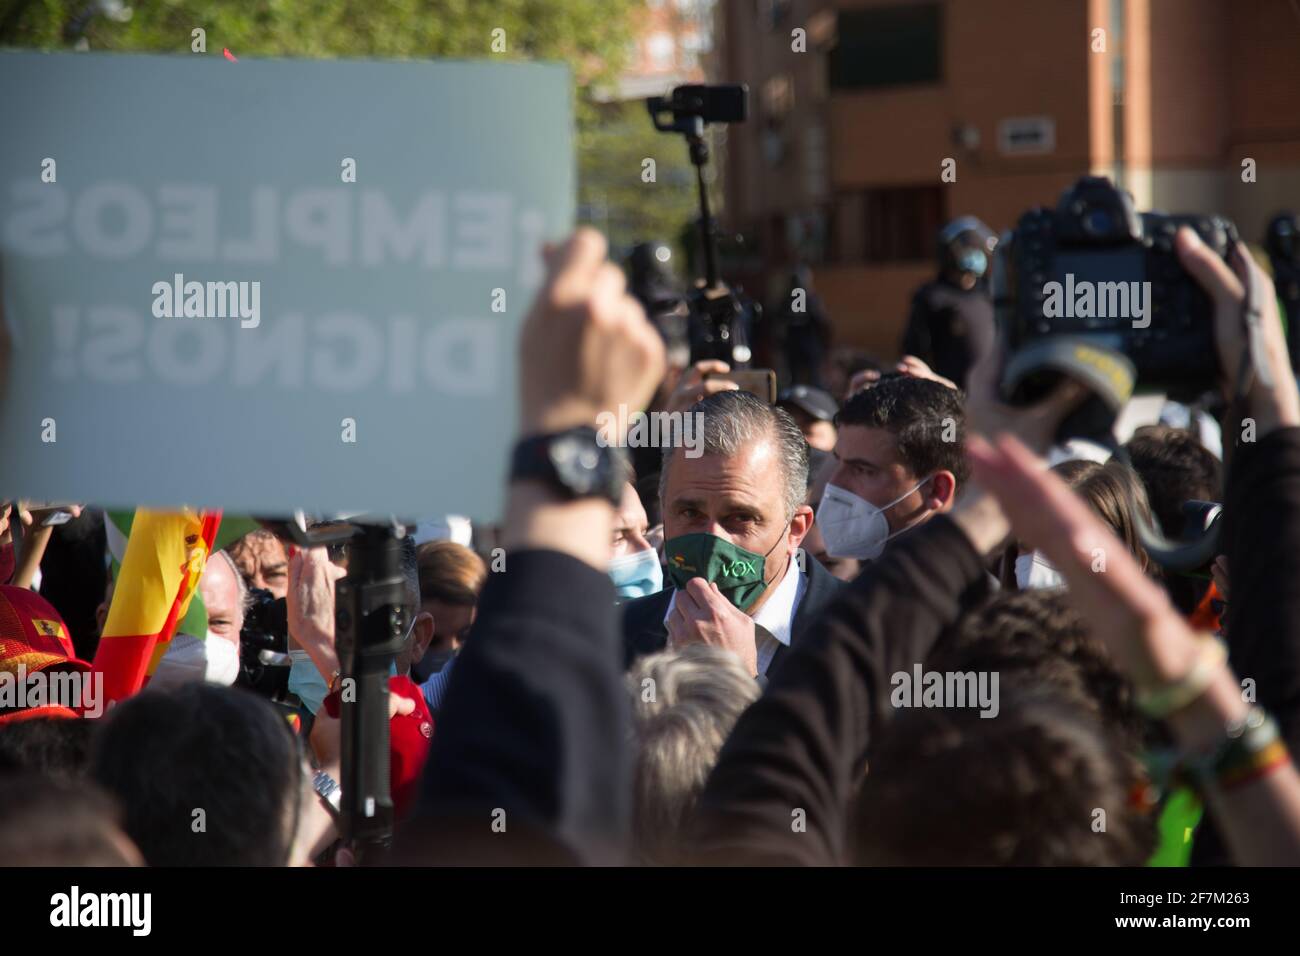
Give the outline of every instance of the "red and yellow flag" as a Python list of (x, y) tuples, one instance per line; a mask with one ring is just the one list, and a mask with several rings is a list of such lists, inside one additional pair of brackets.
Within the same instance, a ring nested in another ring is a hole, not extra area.
[(105, 702), (124, 699), (140, 690), (161, 659), (196, 590), (221, 520), (221, 513), (160, 512), (137, 510), (102, 635), (93, 664), (94, 672), (103, 674)]

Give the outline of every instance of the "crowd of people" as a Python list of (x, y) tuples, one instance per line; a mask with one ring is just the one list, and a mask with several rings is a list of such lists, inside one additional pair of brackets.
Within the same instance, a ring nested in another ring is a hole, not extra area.
[[(585, 229), (544, 252), (548, 278), (521, 330), (518, 443), (500, 527), (472, 529), (460, 519), (410, 526), (401, 538), (403, 633), (388, 682), (390, 783), (396, 820), (389, 863), (1092, 865), (1300, 863), (1300, 779), (1288, 752), (1300, 746), (1300, 588), (1289, 564), (1300, 543), (1300, 399), (1275, 298), (1260, 304), (1266, 373), (1238, 383), (1247, 280), (1269, 281), (1244, 251), (1226, 264), (1187, 230), (1177, 240), (1182, 267), (1211, 295), (1224, 394), (1244, 393), (1252, 440), (1225, 420), (1215, 449), (1194, 429), (1153, 423), (1132, 433), (1117, 457), (1060, 445), (1059, 427), (1083, 396), (1069, 381), (1036, 405), (1011, 408), (997, 398), (998, 351), (990, 336), (933, 366), (917, 356), (854, 376), (840, 394), (794, 383), (772, 403), (735, 385), (722, 362), (674, 363), (597, 233)], [(199, 583), (208, 632), (173, 636), (143, 688), (97, 716), (67, 701), (0, 699), (0, 862), (51, 865), (346, 865), (357, 861), (336, 820), (349, 660), (338, 640), (337, 585), (348, 573), (347, 548), (294, 546), (266, 526), (213, 550)], [(94, 507), (65, 508), (66, 524), (14, 501), (0, 512), (0, 673), (89, 674), (112, 602), (133, 599), (109, 566), (106, 515)], [(621, 406), (699, 416), (702, 443), (626, 453), (594, 441), (598, 415)], [(1204, 528), (1207, 507), (1221, 512), (1220, 554), (1195, 572), (1169, 571), (1149, 554), (1138, 529), (1157, 523), (1170, 538)], [(284, 648), (257, 645), (282, 609)], [(553, 465), (561, 441), (586, 473)]]

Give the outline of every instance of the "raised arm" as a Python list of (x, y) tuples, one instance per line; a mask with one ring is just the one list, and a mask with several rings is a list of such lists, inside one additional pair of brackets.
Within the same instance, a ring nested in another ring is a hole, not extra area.
[[(458, 659), (427, 765), (422, 809), (411, 830), (399, 835), (403, 859), (442, 863), (621, 863), (630, 810), (627, 700), (622, 685), (622, 654), (613, 588), (606, 573), (613, 522), (612, 504), (593, 498), (566, 500), (542, 482), (522, 481), (510, 486), (506, 522), (505, 571), (491, 574), (482, 594), (473, 636)], [(663, 346), (636, 303), (624, 293), (622, 272), (605, 261), (605, 240), (590, 230), (581, 230), (563, 246), (548, 253), (549, 279), (523, 329), (521, 345), (521, 437), (595, 425), (598, 412), (624, 404), (643, 408), (663, 374)]]

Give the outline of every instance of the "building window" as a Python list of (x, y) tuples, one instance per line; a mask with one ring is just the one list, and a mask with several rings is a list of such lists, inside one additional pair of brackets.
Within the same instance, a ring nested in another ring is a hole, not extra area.
[(932, 84), (942, 80), (941, 13), (939, 4), (925, 4), (839, 12), (837, 42), (827, 58), (829, 82), (832, 89), (873, 89), (912, 84)]
[(943, 190), (941, 186), (917, 186), (870, 189), (837, 194), (833, 206), (833, 256), (841, 263), (875, 263), (927, 261), (933, 259), (935, 239), (945, 220)]

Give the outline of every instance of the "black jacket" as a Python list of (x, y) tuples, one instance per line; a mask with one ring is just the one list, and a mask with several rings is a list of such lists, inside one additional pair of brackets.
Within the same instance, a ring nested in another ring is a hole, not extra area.
[(421, 803), (414, 820), (396, 836), (396, 862), (426, 864), (617, 864), (623, 862), (631, 818), (631, 706), (623, 683), (615, 592), (609, 576), (568, 555), (546, 551), (511, 552), (508, 571), (487, 576), (472, 637), (459, 654), (426, 762)]
[(925, 283), (914, 295), (901, 349), (902, 354), (911, 354), (925, 361), (935, 372), (950, 379), (960, 387), (964, 387), (967, 374), (974, 360), (993, 344), (994, 330), (987, 289), (978, 288), (966, 291), (940, 279)]
[[(638, 657), (666, 649), (667, 633), (664, 621), (675, 588), (666, 588), (659, 592), (626, 602), (623, 606), (623, 642), (626, 667)], [(803, 597), (796, 610), (791, 628), (791, 647), (800, 639), (805, 628), (831, 601), (845, 583), (834, 577), (804, 551), (805, 557)], [(779, 646), (767, 670), (767, 676), (774, 674), (787, 650), (786, 646)]]
[[(1230, 591), (1226, 614), (1229, 663), (1237, 678), (1255, 680), (1256, 702), (1277, 720), (1291, 754), (1300, 754), (1300, 576), (1296, 572), (1296, 557), (1300, 552), (1300, 428), (1286, 428), (1275, 431), (1256, 443), (1241, 443), (1234, 448), (1227, 481), (1221, 549), (1228, 559)], [(1231, 862), (1221, 837), (1208, 815), (1196, 834), (1191, 861), (1193, 865), (1225, 865)]]
[[(890, 544), (888, 560), (874, 562), (833, 600), (760, 697), (744, 712), (723, 748), (699, 802), (691, 843), (703, 863), (834, 866), (849, 862), (848, 815), (869, 746), (895, 713), (889, 703), (891, 675), (924, 661), (941, 634), (991, 594), (982, 559), (952, 520), (943, 514)], [(806, 832), (792, 831), (791, 807), (806, 810)]]

